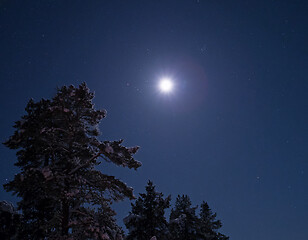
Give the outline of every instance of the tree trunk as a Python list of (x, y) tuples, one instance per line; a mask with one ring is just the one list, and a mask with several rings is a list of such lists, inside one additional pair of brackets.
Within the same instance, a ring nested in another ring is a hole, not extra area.
[(67, 201), (68, 200), (62, 200), (62, 236), (64, 236), (68, 235), (68, 234), (69, 226), (68, 228), (69, 220), (69, 205)]

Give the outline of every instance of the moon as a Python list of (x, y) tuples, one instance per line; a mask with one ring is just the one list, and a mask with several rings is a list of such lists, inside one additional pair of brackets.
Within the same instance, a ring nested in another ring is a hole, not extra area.
[(159, 83), (159, 87), (160, 91), (164, 93), (168, 93), (172, 92), (172, 91), (174, 87), (174, 85), (171, 79), (169, 78), (162, 78)]

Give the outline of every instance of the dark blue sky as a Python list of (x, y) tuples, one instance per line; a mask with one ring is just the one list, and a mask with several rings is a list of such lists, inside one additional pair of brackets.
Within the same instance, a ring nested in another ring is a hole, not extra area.
[[(135, 157), (144, 164), (137, 172), (105, 165), (101, 169), (122, 179), (135, 189), (135, 193), (143, 191), (148, 179), (153, 180), (159, 190), (175, 198), (177, 194), (189, 194), (195, 206), (205, 199), (223, 222), (223, 232), (235, 240), (303, 240), (307, 238), (308, 188), (308, 80), (308, 30), (308, 1), (261, 0), (255, 1), (220, 1), (214, 0), (156, 1), (15, 1), (0, 1), (0, 138), (3, 143), (13, 132), (12, 123), (19, 119), (29, 98), (39, 99), (53, 97), (56, 87), (66, 84), (78, 84), (85, 81), (96, 94), (95, 103), (97, 108), (105, 108), (109, 113), (100, 126), (103, 139), (114, 140), (123, 138), (128, 146), (138, 145), (142, 147)], [(0, 184), (10, 180), (18, 170), (13, 167), (15, 153), (0, 145)], [(162, 95), (157, 89), (157, 82), (161, 76), (172, 76), (177, 86), (172, 95)], [(117, 205), (119, 219), (126, 215), (130, 209), (128, 201)], [(0, 189), (0, 199), (15, 200), (10, 194)]]

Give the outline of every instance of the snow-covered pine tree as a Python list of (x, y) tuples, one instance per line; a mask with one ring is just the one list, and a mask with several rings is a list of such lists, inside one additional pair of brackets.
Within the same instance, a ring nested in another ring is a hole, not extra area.
[(198, 222), (199, 220), (195, 213), (197, 208), (198, 207), (192, 207), (191, 204), (190, 198), (186, 195), (181, 195), (183, 196), (178, 195), (176, 199), (175, 206), (175, 208), (171, 210), (170, 218), (169, 223), (170, 235), (170, 239), (175, 240), (195, 240), (197, 239), (198, 227)]
[(220, 220), (216, 220), (216, 218), (217, 214), (212, 212), (207, 203), (203, 201), (202, 205), (201, 203), (200, 215), (198, 239), (207, 240), (227, 240), (230, 238), (226, 236), (218, 232), (218, 231), (222, 226), (222, 224)]
[(156, 191), (155, 187), (151, 181), (148, 181), (146, 188), (146, 193), (141, 193), (137, 200), (131, 204), (132, 209), (128, 216), (124, 218), (124, 222), (129, 232), (126, 239), (129, 240), (148, 240), (154, 236), (161, 240), (168, 240), (168, 225), (165, 216), (165, 209), (169, 208), (170, 204), (171, 196), (164, 198), (162, 193)]
[(94, 95), (83, 82), (79, 87), (69, 86), (64, 86), (58, 89), (55, 97), (50, 100), (43, 99), (38, 102), (30, 100), (26, 107), (26, 114), (13, 126), (16, 130), (13, 135), (4, 144), (11, 149), (17, 149), (17, 161), (15, 165), (19, 167), (20, 171), (10, 183), (4, 185), (5, 190), (12, 192), (22, 199), (18, 203), (18, 209), (22, 211), (22, 227), (19, 232), (19, 239), (121, 239), (121, 230), (116, 224), (113, 217), (115, 213), (109, 205), (114, 201), (121, 200), (126, 197), (133, 199), (133, 190), (124, 183), (113, 176), (106, 175), (95, 168), (102, 159), (120, 166), (136, 169), (142, 165), (132, 157), (139, 147), (127, 148), (121, 145), (123, 141), (99, 141), (98, 123), (106, 116), (106, 112), (101, 110), (95, 110), (92, 101)]

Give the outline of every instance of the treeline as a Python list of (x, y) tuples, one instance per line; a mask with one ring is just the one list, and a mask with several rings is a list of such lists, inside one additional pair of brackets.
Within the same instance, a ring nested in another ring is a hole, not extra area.
[[(84, 82), (79, 87), (65, 86), (58, 89), (56, 95), (51, 99), (42, 99), (36, 103), (32, 98), (25, 107), (26, 113), (14, 126), (16, 132), (3, 144), (9, 148), (16, 150), (17, 160), (15, 164), (20, 170), (11, 181), (4, 185), (5, 191), (14, 193), (19, 199), (16, 212), (8, 202), (2, 202), (0, 207), (0, 239), (47, 240), (70, 240), (77, 239), (84, 240), (101, 239), (122, 240), (124, 235), (123, 231), (117, 224), (114, 217), (115, 213), (111, 206), (113, 202), (127, 198), (134, 200), (133, 189), (120, 180), (98, 170), (97, 166), (103, 161), (136, 170), (141, 166), (140, 162), (134, 159), (134, 155), (139, 148), (122, 146), (123, 140), (113, 141), (101, 141), (98, 137), (100, 133), (97, 125), (106, 115), (106, 110), (96, 110), (93, 103), (94, 93), (90, 92)], [(213, 240), (226, 238), (217, 232), (221, 225), (220, 221), (215, 221), (215, 214), (212, 214), (206, 203), (202, 203), (200, 213), (198, 217), (187, 196), (179, 196), (171, 213), (168, 224), (164, 217), (164, 210), (169, 207), (170, 198), (162, 200), (162, 195), (155, 192), (153, 184), (149, 182), (146, 194), (140, 196), (132, 206), (132, 210), (125, 223), (129, 230), (128, 239), (138, 239), (147, 240), (148, 236), (155, 237), (159, 239), (204, 239)], [(147, 202), (151, 195), (153, 200), (158, 207), (153, 209)], [(138, 232), (148, 232), (146, 236), (133, 236)], [(147, 228), (139, 227), (140, 223), (146, 223)], [(148, 231), (150, 223), (155, 227)]]
[[(117, 225), (115, 231), (119, 233), (105, 239), (115, 239), (138, 240), (149, 239), (170, 240), (228, 240), (228, 237), (218, 232), (222, 225), (220, 220), (216, 220), (216, 213), (213, 213), (206, 202), (201, 203), (199, 214), (196, 214), (197, 206), (193, 207), (190, 200), (189, 196), (185, 195), (178, 195), (175, 202), (175, 206), (171, 210), (169, 221), (166, 220), (165, 214), (165, 210), (170, 207), (171, 196), (164, 198), (162, 193), (156, 191), (153, 182), (148, 181), (145, 193), (140, 193), (136, 201), (130, 204), (132, 208), (128, 215), (123, 220), (128, 232), (126, 236)], [(21, 222), (22, 215), (17, 212), (11, 203), (4, 201), (0, 203), (0, 239), (24, 239), (23, 236), (17, 233), (23, 232), (22, 228), (24, 227)]]
[(154, 236), (160, 240), (226, 240), (230, 238), (218, 232), (222, 225), (220, 220), (216, 220), (216, 213), (213, 213), (206, 202), (201, 203), (199, 215), (196, 214), (197, 206), (193, 207), (188, 195), (177, 196), (174, 208), (171, 209), (171, 213), (168, 222), (165, 217), (165, 210), (170, 207), (171, 196), (164, 198), (162, 193), (155, 190), (155, 187), (151, 181), (149, 181), (146, 187), (146, 193), (142, 193), (135, 202), (131, 204), (132, 208), (129, 214), (124, 220), (125, 225), (129, 231), (126, 240), (137, 240), (150, 239)]

